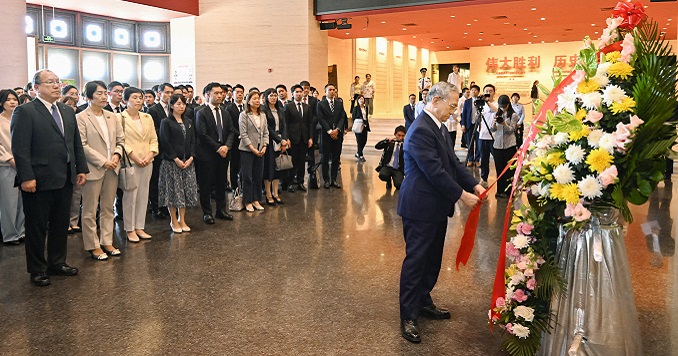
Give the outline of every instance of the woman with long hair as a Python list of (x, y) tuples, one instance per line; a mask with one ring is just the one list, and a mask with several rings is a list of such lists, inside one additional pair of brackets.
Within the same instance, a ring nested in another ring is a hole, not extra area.
[(159, 205), (168, 207), (171, 220), (170, 227), (174, 233), (191, 232), (190, 227), (186, 224), (185, 217), (186, 207), (192, 207), (197, 205), (198, 199), (194, 160), (195, 152), (195, 131), (193, 120), (184, 116), (186, 109), (187, 101), (183, 95), (175, 94), (169, 100), (170, 116), (162, 120), (160, 126), (159, 137), (163, 160), (160, 167), (159, 178)]
[(357, 144), (357, 152), (355, 155), (359, 162), (364, 162), (366, 161), (364, 157), (363, 152), (365, 146), (367, 142), (368, 134), (367, 134), (370, 130), (368, 118), (369, 114), (368, 109), (365, 104), (365, 99), (361, 94), (356, 98), (357, 104), (353, 109), (352, 114), (352, 119), (354, 122), (359, 119), (363, 121), (362, 131), (360, 133), (356, 132), (355, 133)]
[(276, 158), (287, 151), (290, 145), (285, 123), (285, 112), (282, 104), (278, 99), (278, 94), (274, 89), (270, 88), (263, 93), (266, 104), (263, 109), (267, 119), (269, 136), (268, 149), (264, 156), (264, 184), (267, 204), (273, 206), (284, 203), (279, 196), (279, 181), (287, 176), (288, 171), (276, 171)]
[(264, 210), (260, 203), (262, 196), (262, 192), (261, 187), (263, 178), (264, 156), (267, 150), (269, 141), (268, 123), (265, 115), (260, 106), (260, 94), (257, 92), (250, 92), (246, 99), (246, 109), (241, 113), (239, 118), (240, 138), (239, 150), (241, 151), (241, 171), (243, 190), (243, 202), (247, 211), (252, 212), (255, 210)]
[(0, 90), (0, 201), (0, 225), (3, 244), (12, 245), (18, 245), (23, 241), (25, 236), (24, 221), (24, 216), (21, 193), (18, 187), (15, 187), (16, 167), (11, 148), (10, 122), (14, 110), (19, 104), (19, 96), (15, 91), (8, 89)]

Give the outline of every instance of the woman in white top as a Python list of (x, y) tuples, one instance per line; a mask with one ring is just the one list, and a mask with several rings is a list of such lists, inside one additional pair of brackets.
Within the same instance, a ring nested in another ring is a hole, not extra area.
[(239, 150), (241, 151), (241, 172), (243, 191), (243, 202), (247, 211), (252, 212), (255, 210), (264, 210), (263, 206), (259, 203), (262, 199), (262, 189), (261, 189), (263, 178), (264, 158), (269, 141), (269, 137), (268, 124), (265, 113), (261, 110), (260, 103), (260, 93), (253, 91), (248, 94), (246, 101), (246, 110), (241, 113), (239, 118), (240, 138)]
[(3, 244), (10, 245), (18, 245), (23, 241), (25, 236), (24, 221), (24, 215), (20, 190), (15, 186), (16, 168), (11, 148), (10, 123), (13, 112), (18, 105), (18, 100), (19, 96), (12, 90), (6, 89), (0, 91), (0, 198), (0, 225), (2, 233)]
[[(107, 103), (107, 93), (106, 84), (101, 81), (92, 81), (85, 84), (85, 94), (89, 101), (89, 107), (76, 116), (79, 130), (89, 170), (88, 179), (82, 190), (82, 235), (85, 248), (94, 260), (106, 260), (109, 255), (118, 256), (122, 253), (113, 246), (114, 220), (113, 208), (118, 184), (119, 163), (121, 158), (124, 141), (123, 129), (112, 112), (103, 109)], [(97, 236), (97, 207), (100, 213), (99, 226), (101, 231)]]

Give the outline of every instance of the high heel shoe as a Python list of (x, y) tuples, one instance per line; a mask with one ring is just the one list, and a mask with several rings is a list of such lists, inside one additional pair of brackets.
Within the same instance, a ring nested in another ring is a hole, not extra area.
[(254, 207), (250, 205), (249, 205), (245, 207), (246, 211), (249, 212), (254, 212)]
[(175, 228), (173, 224), (171, 223), (170, 222), (170, 226), (173, 232), (176, 233), (181, 233), (184, 231), (180, 228)]
[(260, 205), (255, 205), (253, 204), (254, 209), (259, 211), (263, 211), (264, 209), (264, 207)]
[(267, 198), (267, 204), (270, 206), (276, 206), (277, 204), (276, 199), (275, 201), (272, 197), (269, 201)]
[(121, 255), (121, 251), (119, 249), (115, 248), (112, 250), (108, 250), (103, 246), (101, 246), (101, 249), (107, 254), (111, 256), (119, 256)]
[(275, 196), (273, 198), (277, 204), (284, 204), (284, 203), (279, 197)]
[(96, 260), (101, 261), (108, 259), (108, 255), (104, 252), (98, 255), (95, 255), (93, 251), (94, 250), (90, 250), (88, 251), (92, 259)]

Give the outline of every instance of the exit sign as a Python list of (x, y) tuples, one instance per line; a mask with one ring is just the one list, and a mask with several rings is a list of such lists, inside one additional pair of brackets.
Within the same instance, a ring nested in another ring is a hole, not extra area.
[(45, 35), (44, 37), (43, 35), (43, 42), (47, 42), (51, 43), (55, 42), (55, 40), (53, 36), (49, 36)]

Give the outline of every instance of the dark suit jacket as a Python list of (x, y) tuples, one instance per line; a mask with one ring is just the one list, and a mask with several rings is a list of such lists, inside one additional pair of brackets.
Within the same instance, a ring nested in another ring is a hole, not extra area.
[(314, 132), (312, 125), (312, 115), (310, 111), (310, 107), (302, 102), (302, 114), (299, 113), (298, 108), (294, 102), (290, 102), (285, 107), (285, 118), (288, 135), (292, 144), (307, 143), (310, 137), (310, 133)]
[(85, 103), (77, 107), (76, 111), (74, 112), (77, 114), (87, 109), (88, 107), (88, 103)]
[[(232, 102), (226, 106), (226, 109), (230, 115), (233, 120), (233, 124), (235, 131), (236, 134), (235, 139), (238, 139), (240, 134), (239, 122), (240, 112), (237, 106), (234, 101)], [(243, 111), (245, 111), (245, 104), (244, 99), (242, 103), (243, 107)]]
[(355, 122), (356, 119), (362, 119), (365, 126), (364, 131), (368, 131), (367, 132), (371, 131), (370, 128), (368, 119), (369, 115), (369, 113), (366, 109), (365, 116), (366, 117), (362, 117), (362, 111), (360, 108), (360, 106), (356, 105), (353, 110), (352, 113), (352, 118)]
[(398, 214), (405, 218), (424, 221), (435, 222), (445, 220), (447, 216), (452, 216), (454, 212), (454, 205), (461, 196), (464, 190), (471, 192), (478, 182), (457, 158), (450, 143), (443, 138), (442, 133), (434, 121), (426, 112), (422, 112), (412, 125), (405, 139), (404, 148), (405, 178), (400, 190), (398, 206)]
[[(114, 110), (110, 104), (109, 102), (105, 107), (104, 105), (104, 110), (106, 110), (110, 112), (116, 113), (117, 114), (115, 110)], [(122, 111), (120, 112), (124, 111), (125, 107), (121, 102), (120, 105), (122, 107)]]
[(70, 157), (71, 183), (76, 184), (76, 174), (89, 172), (78, 128), (74, 110), (65, 104), (56, 102), (59, 111), (63, 121), (64, 133), (63, 135), (50, 112), (38, 98), (16, 108), (13, 113), (10, 125), (12, 140), (12, 151), (16, 164), (18, 184), (35, 179), (38, 191), (54, 190), (63, 188), (66, 183), (67, 173), (66, 165)]
[(267, 120), (270, 141), (275, 142), (279, 144), (282, 140), (286, 140), (289, 138), (285, 120), (285, 113), (283, 108), (281, 105), (277, 105), (277, 110), (279, 118), (279, 128), (276, 132), (275, 127), (275, 119), (271, 110), (267, 104), (263, 108), (263, 112), (265, 113)]
[(160, 123), (163, 121), (161, 120), (167, 117), (167, 116), (162, 104), (158, 103), (155, 104), (149, 108), (148, 114), (150, 114), (153, 119), (155, 128), (156, 128), (156, 132), (159, 136), (159, 131)]
[[(316, 137), (316, 130), (319, 128), (317, 127), (319, 124), (317, 114), (317, 106), (319, 102), (318, 99), (310, 95), (307, 97), (308, 103), (308, 104), (312, 116), (310, 120), (310, 124), (312, 128), (313, 129), (309, 132), (312, 138)], [(315, 138), (314, 140), (314, 144), (318, 144), (318, 141), (317, 143)], [(303, 103), (303, 99), (302, 97), (302, 101)]]
[(464, 105), (462, 113), (461, 125), (465, 127), (468, 130), (473, 124), (472, 125), (473, 117), (472, 119), (473, 107), (473, 99), (474, 98), (470, 97), (464, 102)]
[(328, 100), (319, 101), (317, 105), (317, 116), (318, 122), (321, 126), (324, 133), (332, 129), (338, 129), (340, 134), (343, 135), (347, 122), (347, 116), (343, 106), (343, 101), (338, 98), (334, 98), (334, 113), (330, 108)]
[(222, 137), (223, 142), (219, 143), (218, 139), (219, 137), (217, 129), (216, 120), (210, 107), (206, 105), (196, 112), (196, 133), (197, 137), (196, 158), (203, 161), (215, 159), (221, 157), (217, 152), (220, 146), (225, 145), (229, 148), (229, 152), (233, 147), (234, 139), (236, 135), (236, 130), (234, 126), (234, 121), (229, 112), (220, 106), (222, 121), (222, 126), (223, 130)]
[(405, 125), (406, 131), (407, 131), (415, 119), (415, 112), (413, 106), (413, 105), (408, 104), (403, 107), (403, 113), (405, 121)]
[(178, 157), (180, 160), (184, 161), (191, 157), (195, 157), (195, 128), (193, 122), (190, 118), (182, 118), (186, 132), (185, 138), (179, 123), (173, 118), (166, 118), (162, 120), (160, 127), (159, 142), (162, 159), (171, 161)]
[[(388, 165), (391, 161), (393, 156), (395, 145), (395, 141), (391, 142), (388, 138), (378, 142), (375, 146), (376, 149), (385, 151), (382, 154), (378, 168), (378, 170)], [(405, 164), (404, 157), (404, 149), (401, 149), (399, 153), (399, 166), (398, 170), (404, 173), (405, 169), (404, 168)]]

